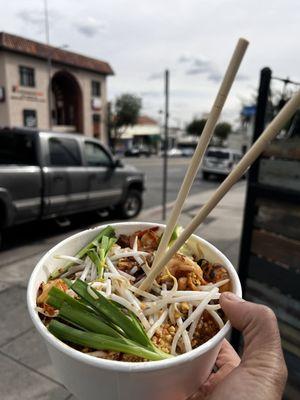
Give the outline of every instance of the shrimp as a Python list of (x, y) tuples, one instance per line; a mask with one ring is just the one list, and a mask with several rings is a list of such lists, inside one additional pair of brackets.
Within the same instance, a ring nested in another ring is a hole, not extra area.
[[(178, 281), (178, 286), (179, 290), (188, 290), (186, 289), (194, 290), (198, 290), (197, 285), (205, 284), (202, 271), (198, 264), (193, 261), (188, 257), (180, 253), (176, 253), (168, 263), (166, 267), (170, 274), (174, 276)], [(161, 282), (167, 281), (170, 279), (169, 275), (164, 275), (159, 278)]]

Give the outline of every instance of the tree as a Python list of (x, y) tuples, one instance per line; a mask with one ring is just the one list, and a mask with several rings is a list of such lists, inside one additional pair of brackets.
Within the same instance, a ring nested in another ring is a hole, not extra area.
[(114, 128), (115, 133), (115, 137), (120, 137), (127, 127), (133, 125), (137, 122), (142, 105), (142, 101), (139, 97), (129, 93), (125, 93), (118, 97), (115, 102), (113, 123), (112, 124)]
[(190, 135), (195, 135), (200, 136), (203, 130), (206, 123), (206, 119), (193, 119), (193, 121), (188, 124), (186, 128), (187, 133)]
[(225, 122), (221, 122), (217, 124), (215, 130), (214, 135), (220, 139), (221, 140), (225, 140), (228, 136), (232, 129), (232, 127), (230, 123)]

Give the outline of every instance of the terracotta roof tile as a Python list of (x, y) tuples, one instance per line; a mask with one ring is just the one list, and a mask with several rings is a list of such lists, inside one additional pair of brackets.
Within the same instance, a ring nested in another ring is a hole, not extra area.
[(141, 116), (139, 116), (138, 119), (137, 124), (144, 125), (156, 125), (158, 124), (157, 121), (147, 116), (143, 115)]
[(106, 62), (61, 49), (31, 40), (18, 36), (10, 34), (4, 32), (0, 32), (0, 49), (3, 49), (30, 55), (38, 58), (47, 59), (50, 51), (52, 62), (63, 64), (93, 71), (106, 75), (113, 75), (114, 73), (110, 65)]

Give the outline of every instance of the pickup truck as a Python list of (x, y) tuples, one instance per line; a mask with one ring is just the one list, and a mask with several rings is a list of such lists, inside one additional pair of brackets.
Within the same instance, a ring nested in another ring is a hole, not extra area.
[(134, 218), (142, 208), (142, 195), (144, 188), (144, 176), (132, 166), (123, 165), (120, 160), (114, 158), (108, 149), (97, 140), (79, 134), (57, 133), (15, 128), (0, 128), (0, 232), (5, 228), (18, 224), (40, 219), (59, 218), (72, 214), (90, 210), (113, 209), (123, 218)]

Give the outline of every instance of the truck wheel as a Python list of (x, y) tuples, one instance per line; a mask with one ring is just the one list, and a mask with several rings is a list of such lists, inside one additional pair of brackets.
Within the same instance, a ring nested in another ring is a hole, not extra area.
[(203, 170), (202, 175), (203, 180), (208, 180), (210, 175), (208, 172), (204, 172)]
[(117, 207), (117, 211), (121, 218), (127, 219), (132, 218), (133, 218), (138, 215), (142, 207), (143, 202), (142, 201), (142, 195), (141, 191), (133, 189), (129, 189), (124, 200)]

